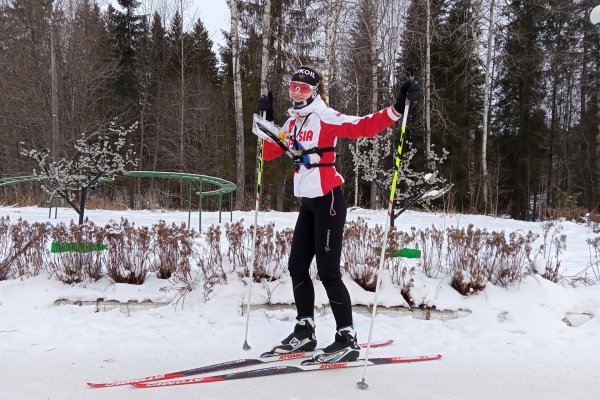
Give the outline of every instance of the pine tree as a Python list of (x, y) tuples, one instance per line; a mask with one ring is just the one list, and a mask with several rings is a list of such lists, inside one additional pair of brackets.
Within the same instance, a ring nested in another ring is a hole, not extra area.
[(445, 123), (442, 130), (443, 148), (450, 149), (449, 162), (453, 167), (450, 178), (455, 187), (455, 205), (462, 210), (474, 210), (476, 205), (477, 185), (480, 175), (476, 174), (479, 156), (474, 140), (480, 136), (482, 101), (482, 78), (476, 40), (478, 28), (472, 14), (473, 4), (472, 0), (458, 0), (445, 3), (440, 25), (440, 40), (436, 41), (438, 48), (436, 52), (437, 60), (433, 69), (433, 82), (444, 101)]
[(117, 71), (112, 83), (112, 87), (115, 99), (121, 106), (120, 112), (126, 112), (126, 110), (134, 110), (138, 108), (140, 95), (140, 84), (137, 73), (138, 69), (138, 53), (143, 35), (142, 26), (143, 17), (136, 15), (136, 10), (139, 6), (140, 2), (136, 0), (118, 0), (118, 4), (122, 7), (124, 11), (120, 11), (109, 5), (107, 13), (108, 15), (108, 29), (112, 46), (112, 58), (117, 64)]
[(497, 132), (501, 133), (497, 145), (501, 146), (504, 159), (502, 174), (506, 176), (506, 185), (510, 190), (510, 194), (505, 197), (505, 205), (510, 207), (510, 213), (513, 218), (525, 220), (533, 219), (535, 213), (535, 202), (537, 198), (540, 173), (546, 166), (542, 164), (547, 158), (547, 149), (543, 146), (546, 130), (543, 111), (541, 107), (543, 98), (542, 83), (542, 68), (544, 61), (540, 45), (540, 35), (543, 10), (539, 0), (512, 0), (507, 7), (505, 18), (509, 21), (507, 26), (503, 44), (502, 63), (500, 67), (498, 114), (494, 122)]

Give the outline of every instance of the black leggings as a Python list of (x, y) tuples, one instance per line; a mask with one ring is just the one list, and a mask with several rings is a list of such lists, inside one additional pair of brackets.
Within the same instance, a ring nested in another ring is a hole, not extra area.
[(340, 187), (336, 187), (326, 195), (314, 198), (302, 198), (298, 219), (295, 227), (289, 261), (289, 269), (292, 280), (294, 296), (298, 315), (298, 319), (306, 317), (313, 317), (315, 296), (314, 288), (309, 274), (309, 270), (312, 259), (316, 256), (317, 271), (320, 279), (326, 291), (335, 320), (338, 329), (353, 325), (351, 300), (348, 291), (341, 278), (340, 266), (343, 232), (346, 216), (346, 201)]

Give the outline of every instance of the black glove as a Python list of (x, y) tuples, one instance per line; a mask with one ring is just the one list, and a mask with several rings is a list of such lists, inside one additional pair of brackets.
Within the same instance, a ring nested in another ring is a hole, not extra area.
[(394, 105), (394, 109), (401, 115), (404, 111), (406, 99), (408, 99), (412, 102), (418, 102), (422, 100), (423, 96), (422, 90), (420, 85), (417, 80), (410, 79), (402, 83), (398, 96)]
[(269, 121), (273, 121), (274, 119), (272, 103), (272, 94), (269, 90), (268, 95), (263, 95), (260, 97), (256, 107), (258, 112), (260, 113), (265, 112), (266, 114), (266, 119)]

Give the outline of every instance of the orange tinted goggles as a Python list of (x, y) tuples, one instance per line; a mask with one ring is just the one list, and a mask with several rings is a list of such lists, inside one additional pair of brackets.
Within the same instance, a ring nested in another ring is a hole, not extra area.
[(316, 87), (303, 82), (301, 82), (291, 81), (289, 84), (289, 88), (290, 92), (296, 92), (297, 90), (302, 94), (304, 95), (312, 93), (312, 91), (316, 89)]

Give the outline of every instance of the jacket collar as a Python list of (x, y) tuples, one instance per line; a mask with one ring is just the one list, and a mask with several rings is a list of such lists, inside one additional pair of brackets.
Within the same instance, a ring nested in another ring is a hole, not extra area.
[(317, 110), (322, 108), (327, 107), (325, 103), (320, 97), (316, 97), (310, 104), (305, 107), (301, 109), (296, 109), (292, 108), (288, 109), (288, 113), (291, 117), (296, 118), (303, 118), (309, 114)]

